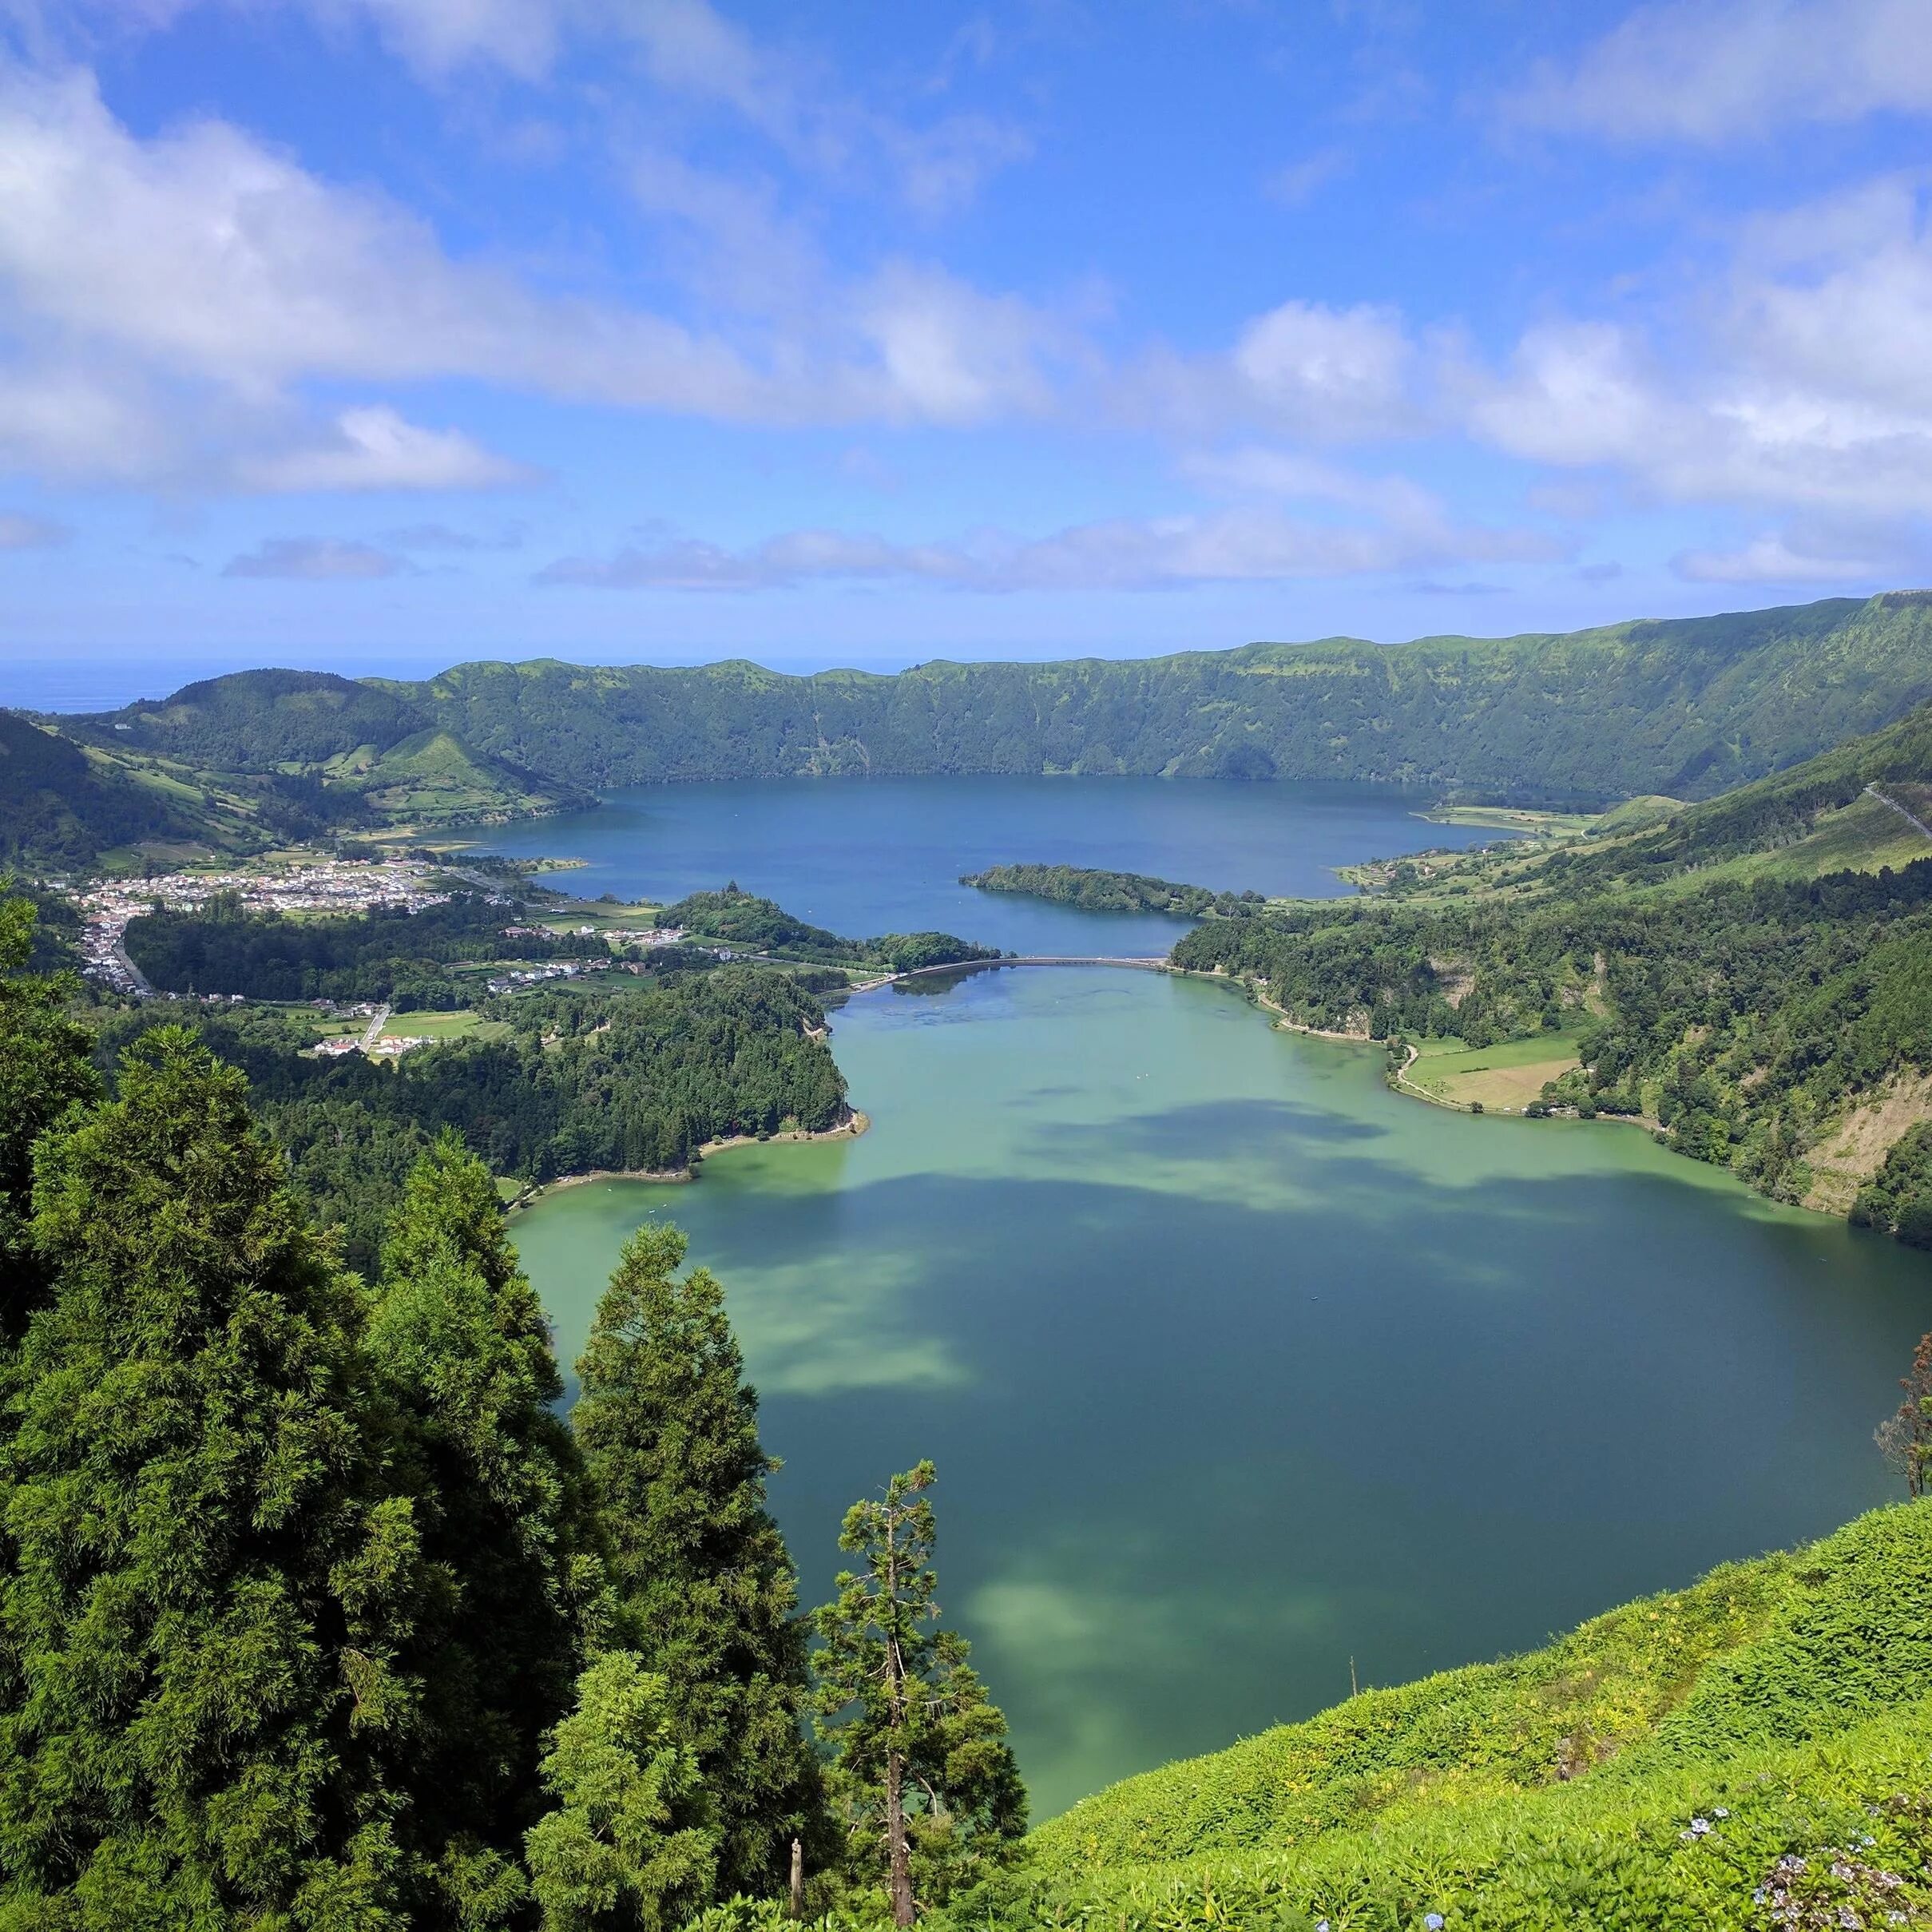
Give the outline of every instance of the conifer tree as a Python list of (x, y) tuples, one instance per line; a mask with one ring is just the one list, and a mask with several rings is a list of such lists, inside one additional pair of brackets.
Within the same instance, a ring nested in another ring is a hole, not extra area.
[(117, 1100), (45, 1136), (38, 1152), (33, 1240), (53, 1274), (50, 1302), (33, 1316), (14, 1366), (2, 1480), (11, 1558), (0, 1609), (13, 1676), (0, 1712), (0, 1921), (25, 1926), (303, 1928), (303, 1932), (401, 1932), (407, 1874), (394, 1828), (399, 1799), (384, 1766), (407, 1742), (414, 1688), (399, 1668), (419, 1569), (411, 1505), (383, 1491), (367, 1445), (357, 1285), (335, 1268), (285, 1188), (283, 1162), (249, 1120), (243, 1078), (173, 1027), (151, 1033), (122, 1058)]
[(794, 1836), (829, 1851), (817, 1765), (800, 1730), (809, 1691), (805, 1629), (796, 1613), (796, 1576), (780, 1531), (765, 1506), (765, 1477), (779, 1466), (764, 1453), (757, 1430), (757, 1396), (743, 1381), (743, 1363), (716, 1278), (700, 1268), (677, 1279), (687, 1244), (674, 1227), (645, 1226), (626, 1244), (577, 1367), (582, 1390), (572, 1418), (605, 1513), (620, 1635), (664, 1680), (676, 1732), (689, 1744), (716, 1811), (720, 1890), (769, 1896), (782, 1885)]
[(528, 1835), (527, 1859), (545, 1932), (652, 1932), (683, 1922), (705, 1902), (715, 1885), (716, 1841), (712, 1808), (694, 1751), (680, 1736), (661, 1676), (647, 1672), (634, 1652), (613, 1650), (603, 1655), (582, 1674), (577, 1707), (554, 1732), (542, 1767), (545, 1783), (557, 1803)]
[(844, 1814), (855, 1870), (883, 1878), (895, 1924), (910, 1926), (921, 1902), (942, 1905), (951, 1891), (1004, 1859), (1025, 1830), (1026, 1801), (1002, 1716), (968, 1663), (969, 1646), (958, 1634), (937, 1628), (934, 1512), (926, 1494), (937, 1478), (930, 1460), (891, 1479), (882, 1500), (857, 1502), (844, 1517), (839, 1547), (864, 1558), (863, 1569), (839, 1574), (835, 1601), (815, 1614), (822, 1641), (815, 1704), (832, 1742), (834, 1795)]
[(1914, 1500), (1926, 1495), (1932, 1486), (1932, 1332), (1922, 1336), (1914, 1353), (1910, 1375), (1900, 1379), (1903, 1398), (1898, 1410), (1876, 1431), (1876, 1439), (1885, 1456), (1904, 1476), (1909, 1495)]
[[(99, 1083), (89, 1060), (90, 1039), (86, 1029), (68, 1018), (64, 1010), (73, 986), (61, 978), (26, 974), (35, 929), (34, 908), (30, 899), (0, 898), (0, 1347), (17, 1343), (29, 1315), (44, 1295), (45, 1277), (27, 1237), (34, 1141), (71, 1105), (97, 1098)], [(10, 883), (0, 876), (0, 892)]]
[(564, 1716), (602, 1615), (602, 1577), (593, 1511), (577, 1448), (554, 1406), (562, 1391), (542, 1311), (508, 1240), (494, 1180), (454, 1134), (445, 1134), (413, 1172), (391, 1228), (367, 1347), (396, 1419), (395, 1469), (422, 1521), (424, 1549), (442, 1589), (410, 1655), (423, 1678), (424, 1732), (409, 1769), (413, 1829), (425, 1856), (438, 1857), (445, 1897), (423, 1921), (467, 1925), (500, 1910), (522, 1889), (516, 1867), (524, 1834), (542, 1810), (537, 1770), (545, 1736)]

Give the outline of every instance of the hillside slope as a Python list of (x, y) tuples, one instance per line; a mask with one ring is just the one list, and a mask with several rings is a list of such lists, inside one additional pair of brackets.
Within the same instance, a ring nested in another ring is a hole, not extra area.
[[(447, 825), (589, 804), (589, 795), (475, 748), (395, 692), (329, 673), (264, 669), (225, 676), (188, 685), (165, 700), (141, 701), (116, 712), (44, 721), (101, 757), (151, 768), (165, 778), (213, 791), (218, 816), (222, 808), (273, 835), (304, 838), (334, 827), (395, 823)], [(226, 827), (245, 843), (248, 826)]]
[(1923, 1925), (1932, 1913), (1932, 1502), (1877, 1511), (1808, 1549), (1723, 1568), (1694, 1587), (1613, 1611), (1540, 1652), (1360, 1696), (1315, 1718), (1112, 1787), (1036, 1831), (1030, 1878), (986, 1906), (1006, 1923), (1100, 1923), (1129, 1932), (1189, 1926), (1411, 1928), (1436, 1912), (1447, 1929)]
[(188, 828), (183, 814), (162, 797), (134, 785), (112, 769), (102, 769), (75, 744), (13, 712), (0, 711), (0, 863), (28, 863), (51, 869), (90, 866), (105, 849), (145, 839), (181, 835)]
[(1487, 640), (1438, 637), (1387, 648), (1346, 639), (1125, 661), (923, 665), (891, 676), (844, 671), (793, 678), (741, 661), (694, 668), (578, 667), (556, 661), (462, 664), (426, 683), (379, 683), (375, 688), (498, 756), (597, 789), (683, 779), (877, 773), (1127, 773), (1402, 782), (1516, 796), (1708, 796), (1886, 723), (1932, 695), (1932, 593), (1905, 593), (1707, 618), (1626, 623), (1580, 633)]
[[(1429, 1074), (1455, 1065), (1470, 1078), (1502, 1065), (1499, 1049), (1516, 1048), (1541, 1069), (1517, 1105), (1645, 1119), (1674, 1150), (1727, 1168), (1774, 1197), (1843, 1215), (1932, 1246), (1932, 835), (1914, 821), (1932, 790), (1932, 705), (1878, 732), (1641, 830), (1523, 853), (1509, 850), (1394, 866), (1386, 897), (1306, 904), (1203, 924), (1175, 947), (1176, 964), (1249, 981), (1293, 1022), (1396, 1041), (1395, 1060), (1454, 1041), (1472, 1050), (1453, 1062), (1426, 1059), (1414, 1078), (1442, 1097)], [(1498, 1091), (1465, 1082), (1446, 1098), (1495, 1105)]]

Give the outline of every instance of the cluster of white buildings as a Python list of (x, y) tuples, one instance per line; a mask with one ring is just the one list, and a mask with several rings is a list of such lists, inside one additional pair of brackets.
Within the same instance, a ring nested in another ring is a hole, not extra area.
[[(604, 928), (607, 938), (615, 945), (634, 944), (647, 947), (663, 947), (681, 943), (685, 937), (684, 929), (672, 926), (639, 929)], [(586, 927), (579, 930), (588, 931), (593, 929)]]
[(124, 994), (144, 994), (150, 990), (124, 951), (125, 931), (129, 921), (158, 903), (172, 910), (194, 909), (220, 893), (236, 893), (249, 910), (341, 914), (363, 910), (375, 905), (398, 905), (413, 911), (446, 901), (450, 895), (429, 887), (430, 868), (419, 863), (394, 860), (322, 860), (274, 871), (177, 874), (149, 879), (105, 881), (81, 889), (73, 895), (84, 922), (81, 945), (84, 971)]
[(575, 978), (587, 973), (606, 971), (611, 962), (607, 960), (573, 960), (552, 962), (527, 969), (519, 969), (493, 976), (487, 982), (488, 993), (498, 996), (518, 989), (555, 979)]

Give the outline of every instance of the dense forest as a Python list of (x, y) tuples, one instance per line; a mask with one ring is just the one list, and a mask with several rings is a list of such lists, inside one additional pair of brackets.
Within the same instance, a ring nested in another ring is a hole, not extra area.
[(868, 939), (849, 939), (797, 919), (770, 899), (743, 891), (733, 881), (720, 891), (694, 893), (663, 910), (663, 923), (742, 949), (779, 958), (819, 962), (879, 962), (899, 972), (941, 965), (959, 964), (999, 958), (999, 949), (982, 947), (944, 933), (890, 934)]
[(478, 895), (462, 894), (416, 911), (397, 906), (339, 918), (304, 918), (244, 911), (238, 894), (216, 894), (204, 907), (191, 910), (155, 910), (128, 922), (125, 942), (129, 957), (157, 988), (176, 993), (232, 994), (264, 1001), (387, 1002), (399, 1010), (434, 1010), (466, 1004), (476, 989), (445, 970), (454, 964), (506, 960), (609, 958), (609, 944), (597, 935), (554, 935), (525, 928), (513, 938), (504, 927), (519, 922), (514, 909)]
[(1239, 917), (1266, 902), (1260, 893), (1219, 891), (1135, 873), (1050, 864), (1019, 863), (999, 865), (960, 878), (960, 884), (984, 891), (1033, 896), (1089, 910), (1170, 913), (1190, 917)]
[[(351, 1264), (367, 1268), (406, 1175), (439, 1132), (451, 1131), (496, 1174), (534, 1183), (591, 1170), (670, 1172), (688, 1168), (706, 1141), (794, 1129), (823, 1132), (847, 1118), (843, 1081), (823, 1038), (825, 1015), (815, 999), (784, 973), (736, 965), (649, 986), (625, 980), (591, 997), (534, 993), (490, 1004), (486, 1010), (509, 1026), (507, 1037), (434, 1044), (387, 1065), (355, 1055), (319, 1061), (305, 1053), (312, 1032), (294, 1017), (255, 1008), (208, 1013), (192, 1023), (220, 1057), (247, 1073), (260, 1116), (290, 1156), (294, 1177), (313, 1214), (341, 1232)], [(170, 1016), (151, 1008), (128, 1013), (102, 1029), (99, 1052), (105, 1062)]]
[(177, 836), (188, 829), (182, 815), (155, 795), (143, 791), (111, 771), (99, 771), (76, 744), (14, 714), (0, 710), (0, 863), (26, 860), (50, 871), (78, 869), (91, 863), (103, 849), (142, 839)]
[[(18, 898), (0, 903), (0, 1924), (131, 1932), (667, 1932), (717, 1907), (738, 1925), (812, 1914), (904, 1928), (1001, 1871), (1025, 1828), (1026, 1803), (999, 1712), (934, 1605), (933, 1467), (922, 1463), (847, 1513), (839, 1541), (854, 1561), (834, 1601), (801, 1617), (792, 1560), (764, 1504), (768, 1458), (719, 1285), (661, 1224), (630, 1240), (598, 1306), (569, 1418), (544, 1314), (509, 1242), (493, 1176), (453, 1132), (438, 1134), (411, 1164), (364, 1279), (347, 1272), (291, 1185), (286, 1159), (252, 1114), (248, 1081), (181, 1026), (140, 1028), (102, 1070), (66, 982), (32, 974), (32, 909)], [(770, 990), (736, 975), (742, 1004)]]

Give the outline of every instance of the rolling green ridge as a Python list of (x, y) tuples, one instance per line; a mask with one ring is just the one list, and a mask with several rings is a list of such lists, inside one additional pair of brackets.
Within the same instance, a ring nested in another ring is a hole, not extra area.
[(85, 787), (79, 765), (48, 768), (34, 788), (68, 803), (22, 814), (17, 851), (90, 859), (126, 837), (194, 835), (229, 850), (340, 828), (462, 823), (585, 804), (591, 791), (664, 781), (798, 776), (1074, 773), (1398, 782), (1493, 798), (1563, 799), (1706, 798), (1891, 721), (1932, 694), (1932, 593), (1903, 592), (1706, 618), (1635, 621), (1567, 634), (1430, 638), (1387, 648), (1347, 638), (1130, 661), (926, 664), (891, 676), (847, 671), (791, 677), (740, 661), (692, 668), (577, 667), (553, 660), (462, 664), (420, 683), (270, 669), (211, 679), (113, 712), (42, 721), (127, 782), (148, 787), (147, 815), (123, 823)]
[(383, 683), (378, 688), (494, 755), (599, 789), (668, 780), (763, 776), (1062, 772), (1411, 782), (1505, 795), (1618, 799), (1643, 792), (1704, 797), (1886, 722), (1932, 693), (1932, 593), (1900, 593), (1708, 618), (1627, 623), (1579, 633), (1489, 640), (1438, 637), (1388, 648), (1347, 639), (1296, 645), (1265, 644), (1146, 661), (924, 665), (889, 677), (846, 671), (792, 678), (739, 661), (693, 669), (577, 667), (553, 661), (461, 665), (426, 683)]
[[(101, 781), (148, 799), (147, 818), (107, 823), (69, 843), (87, 863), (113, 847), (157, 838), (192, 841), (221, 851), (252, 852), (278, 843), (403, 824), (444, 827), (589, 804), (589, 795), (475, 749), (430, 718), (384, 691), (334, 674), (272, 670), (237, 673), (188, 685), (165, 700), (138, 702), (116, 712), (42, 720), (43, 733), (81, 752)], [(22, 855), (42, 859), (51, 849), (44, 836), (20, 841)]]
[[(1920, 1924), (1932, 1909), (1932, 1788), (1925, 1763), (1932, 1717), (1932, 1502), (1876, 1511), (1811, 1548), (1722, 1568), (1691, 1589), (1625, 1606), (1534, 1653), (1362, 1694), (1326, 1713), (1101, 1791), (1033, 1833), (1029, 1876), (983, 1903), (1001, 1923), (1306, 1928), (1324, 1918), (1339, 1932), (1405, 1932), (1434, 1911), (1453, 1929), (1882, 1926), (1892, 1910)], [(1779, 1885), (1820, 1915), (1779, 1919), (1765, 1908)]]

